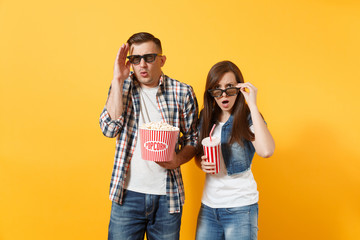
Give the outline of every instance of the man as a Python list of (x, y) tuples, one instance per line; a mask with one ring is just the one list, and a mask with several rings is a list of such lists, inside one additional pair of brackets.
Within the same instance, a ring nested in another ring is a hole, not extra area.
[[(110, 189), (110, 198), (112, 202), (111, 216), (109, 227), (109, 239), (143, 239), (145, 232), (148, 239), (179, 239), (182, 210), (184, 202), (184, 190), (180, 168), (181, 164), (188, 162), (195, 154), (195, 148), (197, 141), (197, 129), (198, 105), (192, 87), (173, 79), (163, 74), (161, 68), (165, 65), (166, 58), (162, 53), (161, 41), (148, 33), (141, 32), (135, 34), (120, 48), (115, 61), (113, 78), (107, 101), (100, 118), (100, 126), (104, 135), (108, 137), (117, 137), (115, 157)], [(179, 128), (182, 135), (178, 142), (176, 151), (169, 162), (157, 163), (141, 159), (141, 153), (139, 135), (139, 127), (145, 123), (162, 121)], [(129, 72), (131, 66), (134, 72)], [(131, 55), (127, 57), (128, 50)]]

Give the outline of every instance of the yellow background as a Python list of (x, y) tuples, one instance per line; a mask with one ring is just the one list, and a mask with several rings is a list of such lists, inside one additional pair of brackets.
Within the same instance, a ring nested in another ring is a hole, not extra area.
[[(105, 102), (112, 75), (113, 64), (118, 48), (134, 33), (147, 30), (161, 39), (167, 60), (163, 69), (166, 74), (193, 86), (201, 107), (206, 75), (212, 65), (221, 60), (231, 60), (239, 66), (246, 80), (252, 82), (258, 89), (258, 104), (276, 141), (276, 153), (269, 159), (254, 158), (253, 171), (260, 191), (259, 212), (259, 239), (360, 239), (360, 156), (359, 139), (360, 35), (360, 2), (353, 0), (329, 0), (189, 1), (154, 0), (122, 1), (67, 0), (59, 1), (20, 1), (0, 0), (0, 11), (0, 232), (0, 240), (37, 239), (106, 239), (110, 212), (108, 193), (114, 154), (114, 140), (103, 137), (98, 124), (98, 118)], [(182, 167), (186, 191), (186, 200), (182, 222), (181, 239), (193, 239), (204, 179), (204, 175), (191, 161)]]

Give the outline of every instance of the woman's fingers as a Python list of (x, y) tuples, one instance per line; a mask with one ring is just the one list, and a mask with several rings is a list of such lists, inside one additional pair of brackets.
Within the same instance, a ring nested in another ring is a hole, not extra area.
[(257, 91), (257, 89), (254, 85), (249, 82), (245, 82), (247, 83), (239, 83), (235, 86), (241, 89), (240, 90), (243, 92), (247, 92), (246, 91), (247, 88), (249, 92), (253, 92)]
[(206, 173), (214, 173), (215, 171), (215, 163), (213, 163), (206, 161), (207, 158), (202, 157), (201, 166), (202, 170)]

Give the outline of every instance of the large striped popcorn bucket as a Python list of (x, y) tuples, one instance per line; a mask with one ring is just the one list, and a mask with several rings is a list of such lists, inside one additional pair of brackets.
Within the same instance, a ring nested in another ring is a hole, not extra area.
[(213, 136), (210, 141), (210, 137), (209, 137), (202, 139), (202, 143), (205, 156), (206, 154), (207, 160), (208, 162), (215, 163), (215, 172), (212, 174), (216, 174), (219, 173), (220, 169), (220, 138), (214, 137)]
[(152, 161), (159, 162), (163, 162), (170, 161), (170, 159), (175, 150), (175, 146), (177, 142), (178, 138), (179, 130), (164, 130), (144, 129), (140, 128), (140, 137), (141, 151), (142, 159)]

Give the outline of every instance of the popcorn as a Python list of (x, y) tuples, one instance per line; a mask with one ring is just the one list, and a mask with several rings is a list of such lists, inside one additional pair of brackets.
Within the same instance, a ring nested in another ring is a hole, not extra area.
[(160, 122), (151, 122), (144, 124), (139, 128), (142, 129), (159, 130), (172, 131), (179, 131), (179, 128), (177, 127), (175, 127), (163, 121), (158, 121)]
[(140, 134), (140, 139), (141, 153), (142, 159), (150, 161), (160, 162), (164, 162), (171, 161), (171, 157), (174, 153), (176, 144), (178, 140), (179, 132), (179, 128), (170, 125), (163, 121), (158, 122), (151, 122), (143, 125), (139, 128)]

